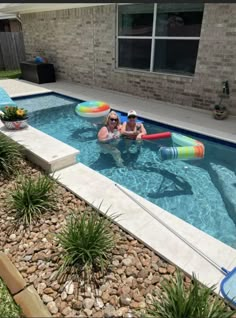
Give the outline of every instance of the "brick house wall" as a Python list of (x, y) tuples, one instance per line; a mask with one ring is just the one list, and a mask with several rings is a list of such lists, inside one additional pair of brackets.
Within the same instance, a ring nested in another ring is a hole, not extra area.
[(22, 15), (22, 24), (24, 35), (26, 55), (29, 60), (38, 55), (42, 55), (48, 58), (55, 66), (59, 78), (70, 80), (83, 84), (115, 90), (136, 95), (175, 103), (192, 107), (208, 109), (219, 101), (219, 95), (222, 91), (222, 81), (228, 80), (230, 88), (230, 98), (225, 101), (229, 107), (231, 113), (236, 115), (236, 61), (235, 57), (236, 47), (236, 4), (205, 4), (196, 68), (195, 73), (192, 77), (186, 76), (116, 69), (115, 64), (116, 42), (115, 36), (116, 32), (116, 4), (97, 6), (27, 14)]

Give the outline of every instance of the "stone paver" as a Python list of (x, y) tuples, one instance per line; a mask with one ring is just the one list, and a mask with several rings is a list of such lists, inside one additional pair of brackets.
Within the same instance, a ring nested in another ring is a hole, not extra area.
[(0, 252), (0, 276), (6, 284), (8, 288), (13, 295), (17, 293), (23, 289), (26, 285), (26, 283), (22, 276), (16, 268), (11, 262), (7, 255), (2, 252)]
[(14, 297), (15, 302), (20, 306), (22, 310), (24, 315), (27, 317), (51, 317), (50, 313), (49, 312), (43, 303), (33, 286), (30, 286), (16, 295)]

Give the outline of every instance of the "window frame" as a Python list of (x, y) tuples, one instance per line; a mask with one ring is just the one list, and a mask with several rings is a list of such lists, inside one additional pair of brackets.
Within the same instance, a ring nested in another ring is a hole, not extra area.
[[(116, 11), (116, 49), (115, 68), (119, 70), (129, 70), (155, 74), (168, 74), (182, 76), (188, 76), (192, 77), (195, 73), (195, 71), (190, 75), (183, 74), (175, 72), (155, 71), (154, 68), (155, 52), (156, 40), (160, 39), (163, 40), (193, 40), (200, 41), (201, 33), (198, 37), (194, 37), (164, 36), (156, 36), (156, 23), (158, 8), (157, 10), (158, 4), (159, 3), (154, 3), (153, 16), (152, 36), (119, 36), (119, 6), (128, 5), (136, 5), (133, 3), (123, 3), (121, 4), (117, 4)], [(119, 67), (118, 62), (119, 64), (119, 39), (137, 39), (135, 40), (147, 39), (151, 40), (151, 50), (150, 65), (150, 69), (148, 70), (139, 69), (137, 68)], [(204, 3), (203, 5), (203, 15), (204, 13)], [(202, 24), (201, 26), (201, 31), (202, 29)]]

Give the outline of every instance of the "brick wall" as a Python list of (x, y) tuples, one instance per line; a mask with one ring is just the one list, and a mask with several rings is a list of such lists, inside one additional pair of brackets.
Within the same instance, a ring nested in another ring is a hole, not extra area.
[(55, 66), (58, 77), (84, 84), (116, 90), (137, 95), (199, 108), (207, 109), (220, 100), (218, 96), (222, 89), (222, 81), (229, 80), (231, 94), (229, 99), (225, 101), (228, 105), (232, 114), (236, 114), (236, 60), (234, 56), (236, 51), (236, 4), (205, 4), (201, 35), (195, 74), (191, 77), (143, 72), (139, 71), (121, 70), (115, 68), (115, 39), (116, 17), (116, 5), (110, 5), (71, 9), (22, 15), (22, 19), (26, 53), (28, 60), (37, 55), (47, 56)]

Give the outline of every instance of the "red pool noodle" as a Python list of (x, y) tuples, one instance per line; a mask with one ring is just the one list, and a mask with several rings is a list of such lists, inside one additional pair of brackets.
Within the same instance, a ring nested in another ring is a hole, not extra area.
[(171, 137), (171, 133), (169, 132), (164, 132), (162, 133), (158, 133), (154, 134), (146, 135), (141, 136), (142, 139), (147, 140), (152, 140), (165, 138), (169, 138)]

